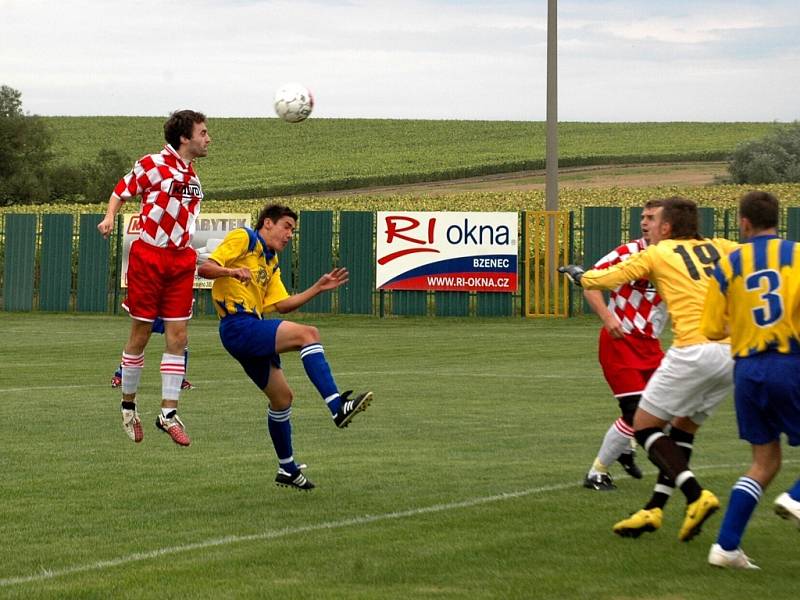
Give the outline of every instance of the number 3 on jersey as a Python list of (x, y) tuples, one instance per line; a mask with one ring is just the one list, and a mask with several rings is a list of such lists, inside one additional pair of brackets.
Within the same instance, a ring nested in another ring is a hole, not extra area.
[(681, 256), (689, 274), (695, 280), (701, 280), (701, 275), (698, 266), (704, 271), (706, 277), (710, 277), (716, 263), (719, 259), (720, 255), (716, 247), (710, 243), (704, 243), (690, 247), (695, 257), (692, 257), (684, 245), (677, 245), (673, 250)]
[(777, 291), (780, 286), (780, 274), (774, 270), (763, 270), (752, 273), (745, 280), (745, 288), (750, 292), (759, 292), (759, 297), (765, 305), (751, 309), (754, 321), (760, 327), (766, 327), (779, 320), (783, 314), (783, 303), (781, 295)]

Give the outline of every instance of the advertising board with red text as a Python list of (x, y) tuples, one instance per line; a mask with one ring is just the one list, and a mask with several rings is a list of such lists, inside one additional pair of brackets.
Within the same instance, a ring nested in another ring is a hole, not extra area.
[(517, 263), (518, 215), (514, 212), (427, 212), (388, 211), (377, 213), (376, 274), (376, 288), (387, 290), (427, 290), (446, 291), (515, 292), (517, 288)]

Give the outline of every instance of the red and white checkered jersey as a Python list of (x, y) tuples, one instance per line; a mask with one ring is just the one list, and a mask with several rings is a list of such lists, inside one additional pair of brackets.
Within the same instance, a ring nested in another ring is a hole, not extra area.
[(191, 163), (187, 164), (168, 143), (160, 153), (147, 155), (138, 160), (131, 171), (120, 180), (115, 187), (113, 195), (123, 201), (140, 194), (142, 200), (139, 238), (150, 245), (166, 248), (183, 248), (189, 246), (195, 230), (195, 223), (203, 197), (201, 185)]
[[(625, 333), (639, 337), (652, 338), (657, 338), (663, 329), (666, 319), (667, 313), (665, 304), (652, 284), (646, 279), (641, 279), (636, 281), (628, 282), (611, 291), (609, 297), (608, 309), (615, 314), (620, 322)], [(624, 261), (631, 256), (647, 248), (647, 242), (641, 238), (619, 246), (595, 263), (594, 269), (604, 269)]]

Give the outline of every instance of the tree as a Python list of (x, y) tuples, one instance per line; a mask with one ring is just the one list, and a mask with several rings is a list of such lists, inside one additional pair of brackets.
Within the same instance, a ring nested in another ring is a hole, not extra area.
[(21, 92), (18, 91), (6, 85), (2, 85), (0, 88), (0, 118), (20, 116), (23, 116), (21, 97)]
[(756, 140), (740, 144), (734, 151), (729, 161), (728, 169), (735, 183), (762, 184), (767, 183), (800, 182), (800, 122), (796, 122), (791, 125), (777, 129), (760, 140)]
[(48, 165), (53, 156), (50, 151), (51, 137), (45, 123), (36, 116), (27, 116), (22, 112), (21, 92), (3, 84), (0, 88), (0, 206), (17, 202), (26, 203), (38, 200), (43, 201), (49, 197), (50, 179)]
[(3, 84), (0, 88), (0, 205), (38, 203), (54, 200), (65, 200), (73, 202), (92, 202), (105, 201), (120, 177), (126, 173), (131, 161), (117, 150), (101, 149), (94, 162), (84, 161), (77, 165), (60, 163), (53, 165), (53, 154), (51, 150), (52, 136), (45, 121), (38, 117), (23, 114), (21, 92)]

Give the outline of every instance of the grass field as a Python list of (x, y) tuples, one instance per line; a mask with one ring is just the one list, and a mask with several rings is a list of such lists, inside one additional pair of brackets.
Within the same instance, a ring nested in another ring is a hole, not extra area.
[[(238, 199), (446, 179), (545, 167), (545, 122), (316, 119), (293, 125), (274, 119), (215, 118), (211, 114), (209, 124), (212, 141), (208, 156), (196, 165), (208, 199)], [(740, 142), (759, 138), (781, 125), (776, 123), (568, 123), (559, 124), (559, 149), (561, 166), (692, 160), (724, 160)], [(118, 150), (133, 160), (162, 146), (162, 117), (48, 117), (44, 119), (53, 131), (53, 149), (59, 161), (76, 164), (93, 159), (101, 148)]]
[[(659, 599), (796, 598), (799, 533), (771, 513), (771, 500), (795, 478), (799, 461), (795, 450), (785, 452), (788, 462), (751, 522), (744, 548), (764, 569), (760, 572), (725, 572), (706, 566), (705, 559), (722, 517), (714, 516), (697, 540), (683, 545), (676, 540), (684, 503), (676, 496), (661, 531), (636, 540), (615, 538), (610, 526), (648, 498), (654, 469), (640, 456), (647, 473), (645, 481), (627, 480), (617, 468), (619, 490), (608, 494), (585, 491), (579, 484), (616, 410), (595, 360), (597, 324), (588, 316), (571, 320), (315, 318), (341, 389), (373, 389), (376, 400), (347, 430), (337, 430), (305, 377), (297, 354), (284, 356), (284, 368), (296, 394), (294, 415), (295, 457), (309, 464), (308, 475), (319, 487), (308, 494), (273, 486), (275, 462), (265, 431), (263, 399), (220, 345), (213, 318), (192, 321), (190, 378), (197, 388), (182, 395), (181, 412), (194, 443), (181, 449), (151, 425), (158, 404), (161, 339), (155, 336), (148, 351), (139, 402), (146, 426), (143, 444), (131, 444), (119, 425), (118, 395), (108, 384), (129, 326), (124, 317), (0, 313), (0, 469), (0, 537), (0, 597), (17, 598), (470, 598), (644, 598)], [(700, 479), (726, 502), (730, 487), (749, 462), (749, 449), (737, 439), (731, 402), (726, 401), (698, 437), (693, 463)]]

